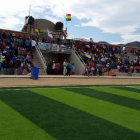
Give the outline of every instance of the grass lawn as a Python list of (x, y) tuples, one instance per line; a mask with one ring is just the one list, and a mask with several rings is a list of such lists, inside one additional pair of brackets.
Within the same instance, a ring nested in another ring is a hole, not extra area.
[(81, 87), (76, 86), (72, 87), (52, 87), (20, 88), (0, 88), (0, 140), (140, 140), (140, 86), (79, 86)]

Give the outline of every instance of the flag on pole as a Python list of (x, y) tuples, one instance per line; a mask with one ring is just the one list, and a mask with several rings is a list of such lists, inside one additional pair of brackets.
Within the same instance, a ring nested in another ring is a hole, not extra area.
[(63, 31), (60, 33), (61, 37), (63, 37), (64, 36)]
[(68, 34), (66, 30), (65, 29), (64, 32), (64, 36), (66, 36), (67, 38)]
[(65, 30), (61, 32), (61, 36), (63, 37), (64, 35), (65, 39), (68, 35), (67, 31)]
[(71, 14), (66, 14), (66, 21), (71, 21)]

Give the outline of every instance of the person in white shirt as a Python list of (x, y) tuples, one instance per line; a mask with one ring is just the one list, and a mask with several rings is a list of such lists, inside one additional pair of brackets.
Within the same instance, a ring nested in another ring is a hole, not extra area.
[(55, 75), (55, 69), (56, 65), (55, 67), (55, 61), (53, 61), (52, 68), (52, 74)]
[(65, 59), (63, 63), (63, 75), (65, 76), (67, 72), (67, 67), (66, 69), (67, 64), (67, 60)]
[(34, 50), (36, 45), (36, 42), (33, 38), (31, 43), (32, 47), (33, 51)]

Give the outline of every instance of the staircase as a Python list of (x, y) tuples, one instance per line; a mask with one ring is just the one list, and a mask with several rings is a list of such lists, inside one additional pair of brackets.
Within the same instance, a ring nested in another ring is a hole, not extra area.
[[(36, 52), (35, 50), (34, 57), (32, 60), (34, 66), (40, 68), (39, 71), (39, 75), (46, 75), (46, 73), (42, 64), (41, 63), (39, 58), (37, 54), (37, 50)], [(17, 69), (14, 69), (14, 73), (12, 74), (9, 75), (17, 75), (18, 74)], [(0, 75), (4, 75), (3, 67), (2, 69), (1, 67)], [(25, 75), (29, 74), (26, 70), (25, 68), (24, 72), (24, 76)]]
[(35, 51), (33, 60), (32, 61), (34, 66), (39, 68), (39, 75), (46, 75), (46, 73), (42, 65), (38, 56), (37, 51)]
[(76, 68), (76, 73), (74, 74), (79, 75), (83, 75), (85, 71), (86, 67), (86, 65), (83, 60), (75, 49), (73, 46), (70, 58), (70, 61), (72, 64), (73, 62)]

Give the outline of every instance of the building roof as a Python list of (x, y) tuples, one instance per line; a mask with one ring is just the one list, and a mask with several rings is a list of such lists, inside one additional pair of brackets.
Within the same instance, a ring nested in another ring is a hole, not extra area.
[(53, 32), (55, 31), (55, 24), (52, 22), (48, 20), (44, 19), (35, 19), (34, 23), (34, 27), (38, 29), (46, 31), (47, 29)]

